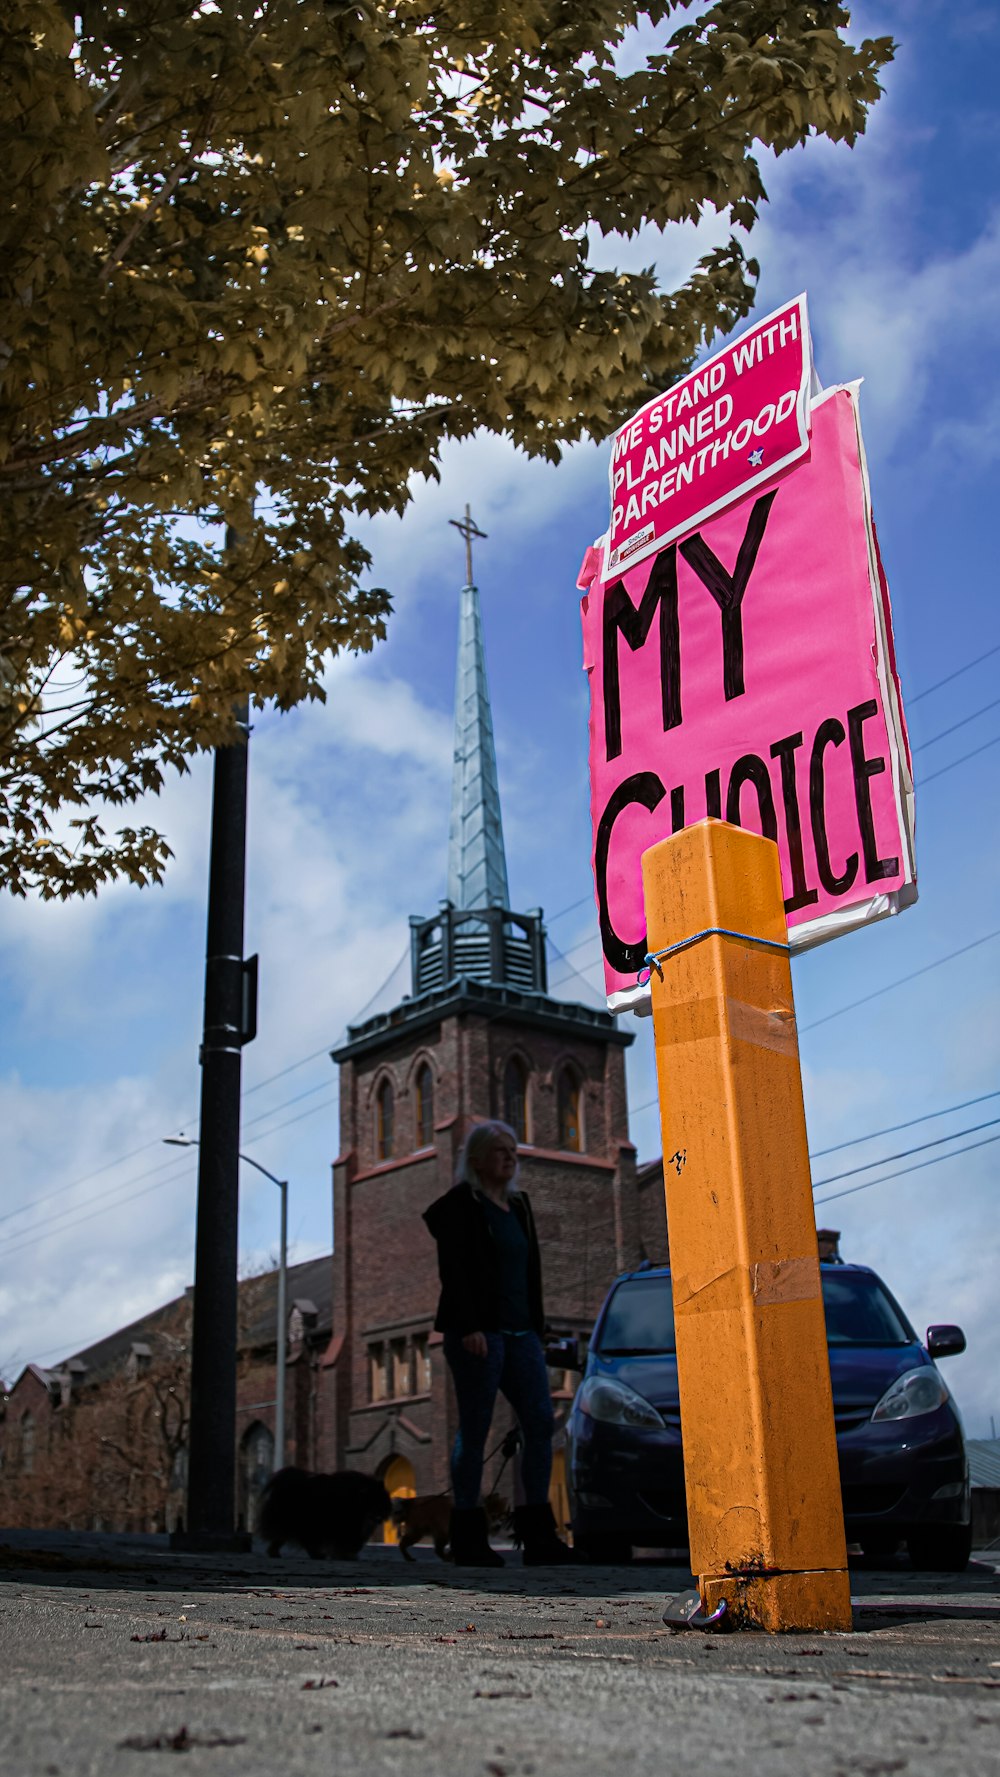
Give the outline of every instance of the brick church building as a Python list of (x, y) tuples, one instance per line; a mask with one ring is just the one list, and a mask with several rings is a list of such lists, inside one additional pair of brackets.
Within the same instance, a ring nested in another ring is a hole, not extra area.
[[(396, 1006), (352, 1028), (333, 1056), (341, 1070), (341, 1153), (335, 1165), (332, 1402), (336, 1460), (384, 1475), (391, 1490), (437, 1491), (448, 1485), (448, 1453), (457, 1423), (441, 1343), (432, 1326), (438, 1291), (435, 1248), (421, 1220), (422, 1211), (453, 1182), (458, 1148), (474, 1120), (499, 1116), (520, 1138), (520, 1185), (531, 1195), (543, 1256), (546, 1311), (554, 1330), (586, 1336), (611, 1278), (642, 1253), (635, 1155), (628, 1133), (624, 1053), (632, 1038), (603, 1010), (555, 999), (548, 992), (542, 913), (514, 911), (510, 905), (478, 594), (470, 584), (462, 591), (447, 898), (434, 916), (411, 918), (411, 993)], [(569, 1403), (570, 1379), (553, 1372), (557, 1392)]]
[[(612, 1277), (644, 1258), (666, 1258), (661, 1165), (639, 1167), (629, 1138), (624, 1060), (631, 1037), (607, 1011), (555, 998), (548, 990), (545, 934), (541, 910), (517, 911), (510, 904), (478, 591), (470, 582), (461, 594), (447, 896), (434, 915), (411, 917), (411, 990), (398, 1004), (353, 1026), (331, 1057), (340, 1070), (340, 1153), (333, 1166), (335, 1252), (294, 1270), (289, 1290), (293, 1370), (285, 1460), (320, 1470), (354, 1466), (383, 1477), (391, 1493), (446, 1489), (456, 1414), (440, 1338), (432, 1329), (438, 1291), (435, 1247), (421, 1219), (423, 1210), (452, 1184), (459, 1147), (472, 1122), (499, 1116), (519, 1135), (521, 1186), (530, 1194), (541, 1244), (547, 1316), (554, 1332), (586, 1337)], [(30, 1400), (32, 1470), (41, 1482), (49, 1446), (66, 1464), (68, 1425), (56, 1432), (59, 1415), (137, 1363), (136, 1348), (149, 1345), (141, 1322), (47, 1373), (30, 1365), (11, 1392), (0, 1432), (7, 1459), (0, 1486), (0, 1518), (7, 1479), (20, 1470), (20, 1396)], [(258, 1312), (252, 1347), (241, 1337), (238, 1514), (251, 1530), (273, 1447), (274, 1338)], [(559, 1432), (576, 1383), (572, 1373), (552, 1371), (557, 1423), (553, 1502), (558, 1519), (566, 1516)], [(178, 1513), (164, 1505), (122, 1528), (172, 1527)], [(510, 1422), (501, 1406), (494, 1433), (500, 1437)], [(58, 1504), (35, 1522), (60, 1522)], [(173, 1481), (183, 1466), (183, 1451), (173, 1455)], [(74, 1520), (87, 1517), (77, 1492)]]

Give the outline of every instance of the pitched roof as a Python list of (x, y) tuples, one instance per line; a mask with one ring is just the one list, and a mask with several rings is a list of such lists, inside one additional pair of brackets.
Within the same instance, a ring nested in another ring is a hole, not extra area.
[[(287, 1277), (287, 1300), (289, 1313), (297, 1300), (312, 1302), (317, 1315), (314, 1331), (328, 1335), (332, 1329), (332, 1253), (289, 1267)], [(241, 1329), (241, 1344), (253, 1347), (274, 1341), (277, 1303), (277, 1270), (272, 1270), (256, 1278), (244, 1280), (240, 1287), (243, 1297), (244, 1323)]]
[[(148, 1336), (170, 1320), (188, 1295), (188, 1291), (44, 1370), (38, 1365), (27, 1365), (45, 1380), (72, 1363), (86, 1365), (87, 1381), (92, 1382), (126, 1358), (135, 1343), (148, 1343)], [(274, 1337), (278, 1274), (276, 1270), (240, 1281), (239, 1290), (244, 1323), (240, 1330), (242, 1344), (251, 1346), (265, 1344)], [(328, 1253), (289, 1267), (287, 1275), (287, 1296), (289, 1309), (297, 1298), (310, 1298), (317, 1308), (316, 1331), (329, 1333), (332, 1326), (332, 1255)]]
[(969, 1462), (970, 1480), (973, 1487), (1000, 1489), (1000, 1439), (965, 1440)]

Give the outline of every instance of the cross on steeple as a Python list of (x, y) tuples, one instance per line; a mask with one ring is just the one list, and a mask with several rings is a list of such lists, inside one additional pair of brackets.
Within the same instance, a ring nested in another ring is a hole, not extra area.
[(474, 536), (485, 540), (488, 534), (479, 529), (471, 517), (470, 507), (466, 503), (464, 520), (460, 521), (452, 520), (448, 521), (464, 536), (466, 547), (466, 586), (473, 586), (472, 549), (471, 541)]

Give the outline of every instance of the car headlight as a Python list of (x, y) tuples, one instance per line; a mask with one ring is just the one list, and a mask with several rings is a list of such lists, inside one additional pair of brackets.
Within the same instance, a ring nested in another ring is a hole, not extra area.
[(603, 1376), (594, 1376), (584, 1381), (577, 1396), (576, 1405), (580, 1410), (596, 1420), (615, 1424), (664, 1428), (664, 1422), (657, 1410), (642, 1396), (622, 1382)]
[(872, 1421), (898, 1420), (915, 1417), (936, 1410), (949, 1399), (948, 1391), (936, 1369), (927, 1366), (902, 1373), (891, 1385), (876, 1406), (872, 1414)]

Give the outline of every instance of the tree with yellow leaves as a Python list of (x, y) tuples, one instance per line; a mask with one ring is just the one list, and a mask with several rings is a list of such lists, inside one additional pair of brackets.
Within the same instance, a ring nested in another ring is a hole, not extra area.
[(736, 239), (704, 257), (680, 290), (661, 290), (652, 271), (625, 274), (591, 265), (591, 239), (720, 213), (749, 231), (765, 196), (755, 148), (785, 151), (815, 133), (852, 143), (865, 124), (892, 43), (848, 41), (849, 13), (835, 0), (113, 0), (5, 0), (0, 19), (0, 130), (9, 199), (0, 234), (0, 879), (13, 892), (67, 897), (123, 874), (140, 883), (160, 878), (169, 848), (150, 827), (105, 831), (108, 807), (133, 803), (198, 750), (233, 740), (236, 699), (273, 700), (283, 709), (321, 693), (323, 663), (338, 649), (368, 649), (383, 635), (391, 600), (367, 583), (368, 556), (351, 532), (357, 515), (403, 510), (413, 475), (434, 475), (442, 443), (486, 428), (549, 460), (580, 436), (602, 437), (750, 309), (757, 268)]

